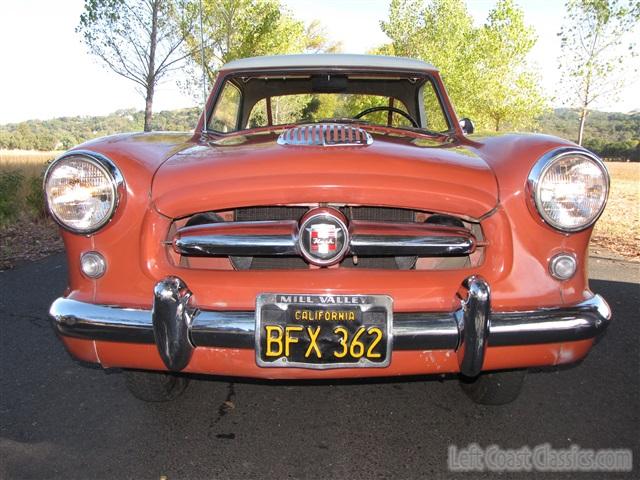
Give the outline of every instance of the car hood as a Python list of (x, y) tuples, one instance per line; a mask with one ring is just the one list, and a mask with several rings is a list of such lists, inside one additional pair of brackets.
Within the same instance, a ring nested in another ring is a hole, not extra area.
[(373, 144), (365, 146), (303, 146), (279, 145), (273, 133), (250, 136), (234, 136), (222, 141), (198, 144), (177, 153), (162, 165), (155, 176), (151, 196), (158, 211), (174, 219), (198, 212), (247, 206), (322, 203), (398, 207), (445, 213), (476, 219), (493, 210), (498, 203), (498, 190), (495, 177), (489, 166), (474, 150), (448, 140), (375, 134)]

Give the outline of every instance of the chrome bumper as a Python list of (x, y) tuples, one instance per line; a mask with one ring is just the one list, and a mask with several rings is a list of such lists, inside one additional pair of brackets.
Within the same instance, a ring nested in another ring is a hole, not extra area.
[[(606, 329), (611, 316), (610, 308), (601, 296), (597, 295), (579, 304), (567, 307), (511, 312), (492, 312), (490, 306), (490, 286), (480, 277), (472, 276), (464, 281), (458, 294), (461, 299), (461, 308), (453, 312), (441, 312), (393, 313), (393, 350), (457, 350), (461, 374), (475, 376), (480, 373), (487, 346), (523, 345), (575, 341), (593, 338)], [(221, 311), (201, 310), (189, 305), (191, 293), (181, 279), (170, 277), (158, 283), (154, 290), (154, 304), (152, 309), (138, 309), (92, 304), (59, 297), (51, 306), (50, 313), (56, 330), (62, 335), (84, 339), (156, 344), (167, 369), (178, 371), (187, 366), (194, 348), (207, 347), (253, 349), (255, 342), (255, 315), (253, 311)]]

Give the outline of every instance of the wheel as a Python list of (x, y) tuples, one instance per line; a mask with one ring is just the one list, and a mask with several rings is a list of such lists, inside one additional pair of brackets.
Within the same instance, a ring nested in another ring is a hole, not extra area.
[(124, 372), (127, 387), (132, 394), (139, 399), (148, 402), (163, 402), (173, 400), (183, 393), (188, 384), (188, 379), (182, 376), (169, 373), (128, 370)]
[(487, 405), (503, 405), (514, 401), (520, 393), (527, 370), (512, 370), (480, 374), (478, 377), (473, 378), (465, 377), (461, 377), (460, 382), (461, 387), (468, 397), (476, 403)]

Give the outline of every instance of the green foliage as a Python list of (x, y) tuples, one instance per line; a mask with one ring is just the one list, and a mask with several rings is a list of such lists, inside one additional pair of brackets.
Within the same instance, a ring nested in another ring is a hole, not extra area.
[[(0, 149), (45, 150), (64, 150), (90, 139), (113, 134), (142, 130), (144, 119), (144, 112), (128, 109), (118, 111), (107, 116), (78, 117), (63, 117), (44, 121), (32, 120), (15, 124), (0, 125)], [(152, 129), (164, 131), (191, 131), (197, 123), (200, 113), (200, 108), (190, 108), (156, 113), (153, 118)]]
[[(319, 94), (296, 94), (271, 97), (273, 121), (274, 125), (303, 122), (316, 122), (326, 119), (354, 118), (354, 116), (369, 108), (379, 106), (388, 106), (389, 98), (384, 96), (361, 94), (341, 94), (321, 93)], [(253, 107), (248, 122), (251, 128), (267, 125), (266, 102), (262, 100)], [(386, 126), (388, 119), (388, 111), (368, 113), (362, 120)], [(394, 114), (392, 118), (392, 126), (411, 126), (410, 122), (400, 115)], [(395, 108), (406, 111), (405, 107), (399, 102), (395, 102)]]
[(491, 127), (497, 130), (531, 127), (544, 109), (545, 101), (540, 92), (536, 76), (527, 69), (526, 56), (536, 42), (533, 30), (525, 25), (523, 11), (510, 0), (499, 0), (483, 26), (476, 28), (463, 0), (430, 0), (425, 4), (424, 0), (392, 0), (388, 20), (381, 23), (382, 29), (391, 40), (391, 44), (378, 48), (374, 53), (396, 55), (422, 59), (433, 64), (440, 70), (450, 96), (460, 117), (471, 117), (479, 127)]
[(18, 194), (20, 190), (24, 177), (19, 171), (13, 170), (8, 171), (0, 171), (0, 225), (5, 225), (16, 219), (20, 211), (20, 198)]
[(634, 0), (567, 0), (567, 16), (560, 32), (562, 54), (560, 58), (561, 78), (561, 96), (567, 105), (582, 109), (579, 124), (578, 144), (582, 141), (584, 126), (588, 111), (593, 103), (614, 97), (628, 80), (636, 76), (638, 68), (630, 68), (630, 59), (636, 55), (635, 44), (639, 33), (640, 1)]
[(545, 102), (540, 92), (538, 77), (526, 69), (526, 56), (536, 43), (536, 37), (533, 29), (525, 25), (523, 11), (514, 5), (512, 0), (499, 1), (490, 13), (487, 23), (480, 29), (475, 55), (479, 62), (480, 77), (479, 79), (481, 91), (474, 105), (479, 109), (479, 119), (489, 118), (496, 132), (502, 127), (515, 128), (532, 128), (537, 118), (544, 111)]
[[(203, 20), (205, 64), (209, 83), (213, 82), (220, 66), (230, 61), (240, 58), (264, 55), (296, 53), (316, 53), (324, 51), (335, 51), (339, 49), (339, 44), (329, 42), (324, 31), (318, 22), (313, 22), (305, 27), (304, 23), (294, 18), (279, 0), (203, 0)], [(182, 30), (187, 44), (192, 51), (191, 60), (191, 80), (186, 84), (190, 89), (201, 82), (202, 57), (199, 48), (201, 42), (199, 29), (187, 28)], [(195, 16), (199, 9), (199, 0), (189, 2), (188, 8)]]
[(42, 185), (43, 185), (43, 178), (44, 172), (39, 176), (32, 176), (27, 179), (26, 184), (26, 190), (25, 201), (27, 209), (32, 216), (38, 219), (45, 218), (47, 214), (45, 197)]
[[(585, 137), (592, 139), (598, 139), (604, 142), (615, 142), (640, 141), (640, 112), (626, 114), (622, 113), (591, 111), (589, 115), (589, 122), (585, 129)], [(579, 111), (574, 109), (560, 108), (545, 113), (540, 119), (538, 131), (562, 137), (573, 141), (577, 140), (577, 121), (579, 117)]]
[[(101, 136), (130, 131), (139, 130), (144, 113), (133, 110), (123, 110), (104, 117), (67, 117), (44, 121), (29, 121), (16, 124), (0, 126), (0, 149), (14, 148), (52, 150), (50, 145), (66, 149), (84, 141)], [(628, 114), (591, 111), (585, 130), (586, 146), (603, 157), (627, 160), (638, 158), (638, 143), (640, 139), (640, 113)], [(350, 116), (369, 107), (388, 103), (376, 101), (377, 97), (353, 95), (344, 102), (338, 102), (338, 95), (312, 95), (310, 101), (305, 97), (299, 119), (306, 121), (315, 121), (335, 115)], [(576, 141), (579, 111), (567, 109), (557, 109), (546, 113), (536, 119), (537, 125), (534, 131), (545, 133)], [(193, 129), (200, 113), (198, 108), (159, 112), (154, 117), (154, 129), (161, 130), (188, 131)], [(263, 101), (254, 110), (253, 126), (266, 125), (266, 115)], [(39, 149), (38, 139), (48, 135), (55, 140)], [(403, 124), (400, 116), (394, 115), (394, 124)], [(369, 120), (386, 122), (386, 120), (370, 116)], [(338, 103), (343, 105), (343, 113), (337, 112)], [(21, 132), (31, 132), (26, 138), (21, 138)], [(397, 101), (396, 107), (404, 109)]]
[[(640, 113), (626, 114), (591, 111), (584, 132), (585, 139), (584, 146), (603, 158), (628, 161), (640, 161)], [(580, 111), (568, 109), (556, 109), (555, 111), (546, 113), (540, 118), (538, 130), (542, 133), (551, 134), (577, 142), (578, 132), (577, 127), (580, 115)]]
[(638, 162), (640, 161), (640, 142), (636, 141), (618, 142), (604, 142), (599, 139), (592, 139), (584, 142), (584, 147), (590, 150), (598, 155), (602, 158), (609, 160), (614, 160)]
[(476, 31), (473, 26), (473, 21), (467, 10), (463, 0), (440, 0), (429, 2), (426, 6), (423, 0), (391, 0), (388, 20), (381, 23), (382, 30), (392, 40), (391, 44), (377, 49), (375, 53), (395, 55), (422, 59), (437, 66), (446, 82), (448, 92), (462, 117), (474, 114), (473, 100), (476, 96), (479, 73), (477, 69), (472, 67), (475, 62), (471, 57), (471, 46), (475, 40)]

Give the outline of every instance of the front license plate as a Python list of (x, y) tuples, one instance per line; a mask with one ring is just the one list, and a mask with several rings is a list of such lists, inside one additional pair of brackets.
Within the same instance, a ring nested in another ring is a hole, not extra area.
[(392, 346), (392, 298), (384, 295), (317, 295), (295, 294), (262, 294), (257, 297), (255, 339), (257, 364), (262, 367), (298, 367), (316, 369), (359, 367), (387, 367), (390, 362)]

